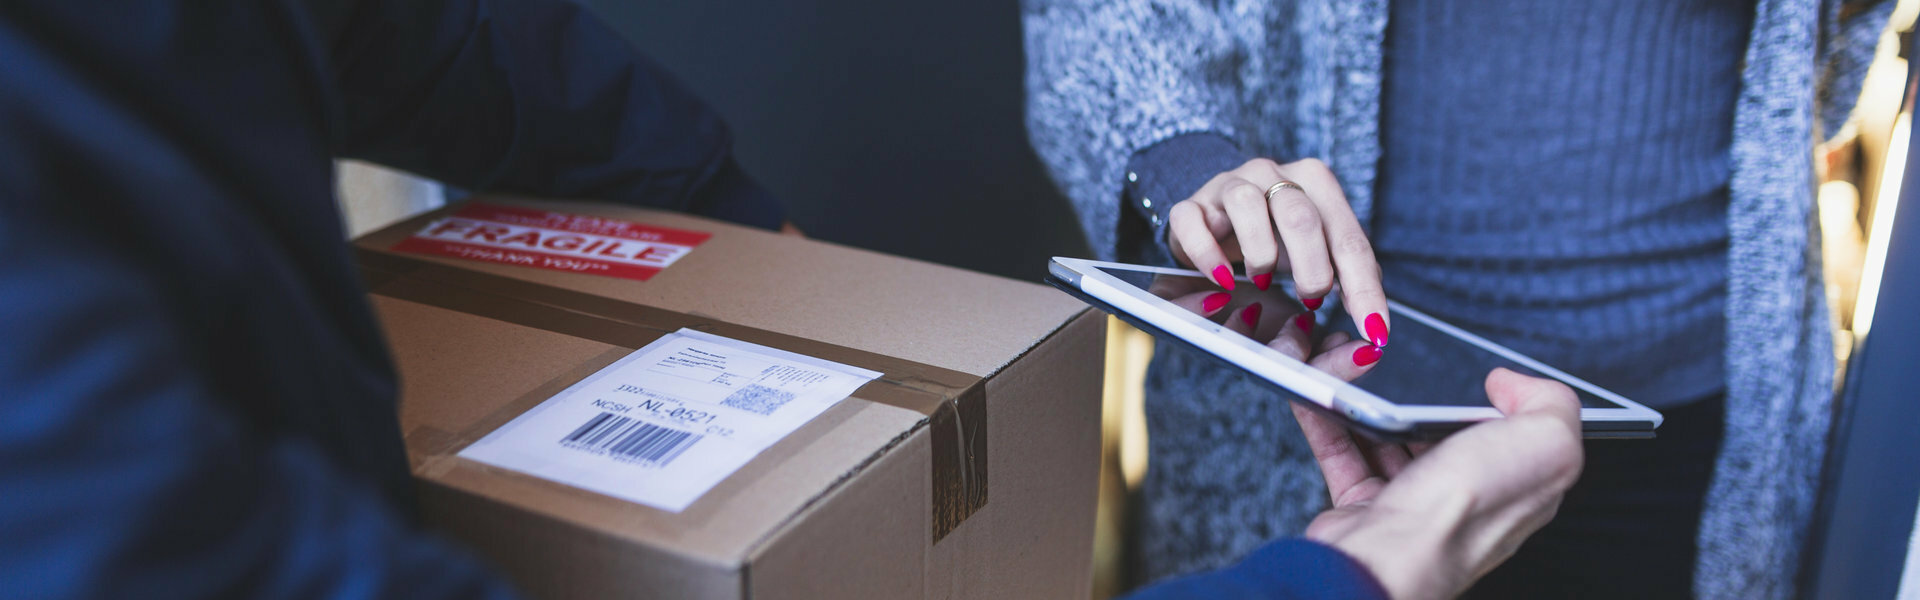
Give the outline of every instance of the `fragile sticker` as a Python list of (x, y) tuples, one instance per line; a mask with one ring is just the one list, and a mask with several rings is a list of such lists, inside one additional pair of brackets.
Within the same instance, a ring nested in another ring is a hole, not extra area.
[(449, 215), (437, 219), (393, 247), (393, 251), (444, 256), (495, 263), (623, 278), (644, 281), (677, 261), (712, 236), (708, 233), (667, 228), (622, 220), (517, 207), (472, 203)]

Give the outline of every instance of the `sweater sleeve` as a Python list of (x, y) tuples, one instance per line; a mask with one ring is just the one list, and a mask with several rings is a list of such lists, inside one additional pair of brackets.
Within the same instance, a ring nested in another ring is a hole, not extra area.
[(1157, 143), (1136, 153), (1127, 161), (1123, 201), (1129, 209), (1121, 217), (1121, 222), (1145, 221), (1150, 230), (1148, 237), (1151, 248), (1142, 262), (1169, 266), (1173, 264), (1167, 235), (1170, 211), (1173, 205), (1190, 197), (1216, 175), (1237, 167), (1251, 158), (1250, 154), (1240, 149), (1231, 141), (1213, 133), (1185, 133)]
[(1234, 140), (1233, 115), (1239, 114), (1240, 69), (1247, 63), (1248, 48), (1220, 11), (1229, 9), (1198, 0), (1022, 0), (1022, 14), (1027, 60), (1028, 130), (1037, 153), (1074, 206), (1092, 248), (1101, 259), (1145, 261), (1153, 254), (1151, 223), (1122, 207), (1125, 163), (1138, 151), (1179, 134), (1205, 132)]
[[(0, 262), (0, 348), (0, 557), (0, 596), (19, 598), (113, 597), (408, 598), (509, 598), (513, 592), (464, 553), (407, 525), (371, 484), (344, 472), (314, 444), (301, 438), (264, 435), (219, 401), (213, 366), (197, 363), (181, 349), (191, 345), (159, 287), (189, 284), (146, 269), (137, 254), (119, 248), (140, 217), (86, 214), (63, 203), (20, 200), (69, 196), (91, 188), (63, 183), (56, 170), (0, 170), (8, 183), (0, 186), (0, 251), (10, 258)], [(100, 131), (110, 141), (136, 140), (121, 131)], [(0, 158), (20, 159), (2, 143)], [(57, 149), (64, 140), (34, 146)]]
[(1816, 140), (1825, 140), (1834, 136), (1849, 118), (1862, 90), (1864, 77), (1875, 56), (1882, 33), (1886, 30), (1895, 2), (1891, 0), (1831, 0), (1826, 4), (1822, 22), (1822, 43), (1819, 49), (1818, 63)]
[(773, 229), (785, 220), (784, 208), (734, 161), (731, 135), (717, 114), (583, 7), (563, 0), (429, 0), (423, 1), (311, 0), (329, 51), (330, 75), (341, 96), (341, 118), (334, 134), (339, 153), (416, 172), (469, 189), (599, 199), (690, 212)]
[(1181, 598), (1260, 599), (1279, 600), (1388, 600), (1388, 595), (1369, 571), (1350, 557), (1326, 545), (1302, 539), (1284, 539), (1260, 548), (1235, 565), (1215, 571), (1178, 578), (1143, 589), (1131, 596), (1132, 600), (1167, 600)]

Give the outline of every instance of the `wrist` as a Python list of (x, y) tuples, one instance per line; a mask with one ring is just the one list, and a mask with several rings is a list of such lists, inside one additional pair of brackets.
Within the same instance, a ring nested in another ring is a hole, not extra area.
[(1391, 597), (1397, 600), (1418, 600), (1450, 598), (1463, 591), (1474, 577), (1468, 566), (1471, 562), (1461, 555), (1460, 535), (1467, 527), (1467, 501), (1463, 498), (1425, 504), (1418, 510), (1410, 510), (1383, 503), (1337, 510), (1357, 509), (1350, 517), (1337, 519), (1323, 528), (1317, 519), (1305, 536), (1338, 549), (1366, 567)]

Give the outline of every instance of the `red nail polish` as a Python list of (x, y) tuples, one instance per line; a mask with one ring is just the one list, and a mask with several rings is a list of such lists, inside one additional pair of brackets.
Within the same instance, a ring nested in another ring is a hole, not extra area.
[(1310, 314), (1302, 314), (1295, 317), (1293, 321), (1294, 325), (1304, 333), (1311, 334), (1314, 323), (1314, 317)]
[(1265, 274), (1255, 275), (1250, 278), (1256, 288), (1262, 291), (1268, 290), (1272, 281), (1273, 275), (1269, 273)]
[(1219, 265), (1211, 273), (1212, 277), (1218, 285), (1225, 289), (1230, 291), (1234, 289), (1235, 285), (1235, 281), (1231, 271), (1227, 265)]
[(1301, 301), (1303, 305), (1309, 310), (1317, 310), (1324, 304), (1324, 298), (1303, 298)]
[(1259, 318), (1263, 309), (1262, 305), (1256, 302), (1247, 306), (1241, 313), (1241, 321), (1250, 328), (1257, 327)]
[(1378, 313), (1373, 313), (1366, 318), (1365, 323), (1365, 327), (1367, 336), (1374, 346), (1382, 348), (1387, 345), (1388, 337), (1388, 331), (1382, 315)]
[(1352, 356), (1352, 360), (1356, 366), (1368, 366), (1375, 363), (1381, 358), (1382, 352), (1378, 347), (1372, 346), (1362, 346), (1356, 349)]
[(1202, 306), (1205, 313), (1211, 314), (1223, 308), (1231, 299), (1231, 294), (1220, 292), (1216, 292), (1204, 298)]

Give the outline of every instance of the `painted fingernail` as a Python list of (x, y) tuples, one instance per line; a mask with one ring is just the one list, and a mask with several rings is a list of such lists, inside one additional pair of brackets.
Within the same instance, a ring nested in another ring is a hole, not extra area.
[(1231, 299), (1231, 294), (1221, 292), (1217, 292), (1204, 297), (1202, 306), (1205, 313), (1211, 314), (1223, 308)]
[(1293, 324), (1304, 333), (1311, 334), (1314, 323), (1314, 317), (1310, 314), (1303, 314), (1296, 316), (1293, 320)]
[(1234, 289), (1235, 285), (1235, 281), (1231, 271), (1227, 265), (1221, 265), (1212, 270), (1211, 275), (1215, 282), (1223, 288), (1230, 291)]
[(1324, 297), (1318, 298), (1303, 298), (1301, 301), (1303, 305), (1309, 310), (1317, 310), (1324, 304)]
[(1262, 291), (1268, 290), (1272, 281), (1273, 275), (1269, 273), (1251, 276), (1251, 280), (1256, 288)]
[(1356, 366), (1368, 366), (1375, 363), (1380, 359), (1382, 352), (1380, 348), (1373, 346), (1362, 346), (1356, 349), (1352, 356), (1353, 361)]
[(1378, 313), (1374, 313), (1365, 318), (1365, 327), (1367, 336), (1374, 346), (1382, 348), (1387, 345), (1388, 339), (1388, 331), (1382, 315)]
[(1260, 316), (1263, 309), (1262, 305), (1256, 302), (1247, 306), (1242, 312), (1240, 317), (1243, 323), (1250, 328), (1256, 327)]

